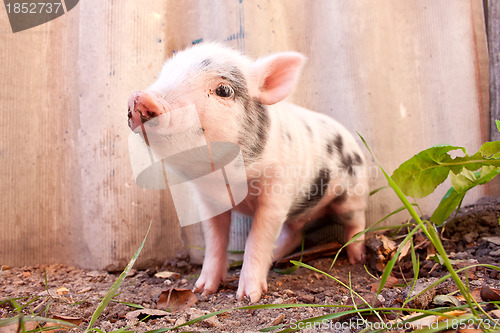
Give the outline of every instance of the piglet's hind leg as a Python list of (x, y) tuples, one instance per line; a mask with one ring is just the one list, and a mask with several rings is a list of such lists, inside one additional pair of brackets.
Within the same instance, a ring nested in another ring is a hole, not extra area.
[[(344, 227), (345, 240), (346, 242), (352, 239), (356, 234), (365, 230), (366, 226), (365, 212), (366, 206), (366, 196), (362, 195), (347, 196), (346, 195), (341, 202), (333, 203), (332, 206), (333, 211), (338, 215)], [(366, 251), (364, 243), (364, 235), (361, 235), (352, 243), (347, 246), (347, 252), (350, 263), (355, 264), (359, 262), (364, 262), (366, 254)]]

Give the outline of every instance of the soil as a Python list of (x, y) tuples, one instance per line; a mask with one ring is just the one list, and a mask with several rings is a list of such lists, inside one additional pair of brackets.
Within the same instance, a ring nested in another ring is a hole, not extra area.
[[(235, 297), (240, 269), (230, 269), (226, 282), (216, 294), (207, 297), (197, 294), (193, 304), (179, 299), (177, 306), (186, 303), (187, 308), (175, 311), (154, 313), (148, 309), (157, 309), (159, 300), (165, 311), (164, 300), (170, 289), (191, 289), (200, 270), (199, 266), (190, 265), (188, 255), (180, 254), (175, 259), (167, 261), (162, 268), (139, 271), (132, 270), (120, 288), (119, 293), (103, 312), (95, 326), (107, 332), (128, 326), (131, 331), (144, 332), (149, 330), (172, 327), (211, 312), (250, 305), (248, 300), (237, 301)], [(47, 318), (62, 318), (86, 328), (97, 306), (120, 274), (101, 271), (88, 271), (60, 265), (13, 268), (3, 266), (0, 275), (0, 305), (0, 319), (14, 317), (17, 313), (10, 299), (16, 298), (19, 305), (32, 301), (21, 311), (26, 314), (35, 314)], [(379, 296), (375, 296), (381, 273), (376, 270), (384, 264), (384, 250), (394, 253), (395, 247), (403, 238), (406, 228), (395, 232), (372, 235), (369, 243), (371, 255), (368, 259), (369, 274), (363, 265), (350, 265), (345, 257), (341, 255), (331, 270), (332, 258), (318, 258), (305, 263), (329, 274), (349, 286), (369, 303), (379, 307), (401, 307), (405, 298), (409, 293), (414, 269), (409, 253), (397, 263), (387, 284)], [(456, 218), (438, 229), (447, 252), (458, 268), (477, 263), (500, 266), (500, 198), (483, 198), (474, 205), (462, 208)], [(253, 332), (275, 325), (305, 327), (304, 332), (332, 331), (339, 332), (358, 331), (367, 326), (360, 322), (359, 317), (344, 316), (316, 327), (294, 324), (299, 320), (340, 312), (346, 308), (321, 306), (266, 309), (244, 309), (228, 311), (191, 325), (182, 327), (176, 331), (215, 332)], [(303, 267), (290, 274), (281, 274), (271, 270), (268, 276), (268, 291), (257, 305), (280, 304), (352, 305), (353, 301), (362, 308), (362, 301), (338, 282), (318, 272)], [(421, 289), (447, 273), (446, 269), (430, 258), (436, 251), (421, 233), (413, 236), (420, 262), (417, 289)], [(470, 289), (474, 291), (486, 286), (495, 289), (500, 288), (500, 276), (497, 271), (482, 267), (468, 270), (467, 276)], [(458, 291), (454, 283), (448, 280), (414, 300), (410, 305), (415, 308), (430, 309), (443, 305), (435, 304), (437, 295), (449, 294)], [(154, 276), (159, 270), (179, 273), (167, 278)], [(17, 332), (17, 323), (6, 327), (0, 327), (0, 332)], [(382, 319), (388, 321), (394, 319), (396, 315), (389, 315)], [(399, 332), (413, 331), (400, 328)], [(141, 310), (131, 304), (146, 308)], [(152, 314), (144, 320), (146, 313)]]

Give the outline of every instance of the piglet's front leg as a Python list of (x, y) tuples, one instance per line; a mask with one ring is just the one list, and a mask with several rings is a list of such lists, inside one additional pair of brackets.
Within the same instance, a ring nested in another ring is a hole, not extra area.
[(271, 203), (273, 202), (271, 198), (265, 198), (266, 203), (261, 203), (257, 209), (253, 220), (252, 227), (246, 242), (243, 264), (239, 280), (239, 286), (237, 292), (237, 299), (241, 299), (245, 296), (249, 297), (252, 303), (258, 302), (260, 300), (262, 293), (267, 291), (267, 276), (272, 260), (274, 244), (280, 232), (283, 222), (285, 218), (285, 214), (279, 212), (276, 206), (272, 207)]
[(228, 267), (227, 258), (227, 250), (230, 226), (231, 218), (231, 213), (229, 211), (203, 222), (202, 223), (205, 241), (205, 255), (202, 270), (193, 290), (200, 293), (202, 290), (204, 295), (216, 292), (219, 286), (225, 279)]

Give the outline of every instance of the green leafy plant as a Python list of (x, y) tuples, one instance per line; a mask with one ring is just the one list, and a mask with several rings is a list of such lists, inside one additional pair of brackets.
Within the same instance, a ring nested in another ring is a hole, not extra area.
[[(444, 196), (429, 220), (434, 223), (440, 225), (457, 209), (458, 211), (467, 192), (476, 186), (485, 184), (491, 180), (500, 173), (500, 141), (485, 142), (476, 154), (468, 155), (464, 147), (445, 145), (434, 146), (419, 153), (400, 165), (394, 172), (391, 177), (405, 195), (415, 198), (421, 198), (430, 194), (449, 177), (452, 186)], [(465, 155), (454, 158), (448, 153), (459, 150)], [(500, 123), (497, 119), (496, 123), (500, 132)]]

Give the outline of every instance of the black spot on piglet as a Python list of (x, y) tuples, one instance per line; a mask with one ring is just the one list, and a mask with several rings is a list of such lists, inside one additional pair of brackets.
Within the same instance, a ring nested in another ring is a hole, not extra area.
[(334, 145), (337, 149), (340, 154), (344, 153), (343, 152), (343, 140), (341, 135), (337, 134), (334, 139), (333, 143)]
[(314, 178), (313, 182), (309, 187), (308, 191), (301, 197), (296, 199), (287, 215), (287, 220), (293, 219), (301, 215), (308, 210), (316, 206), (321, 200), (326, 193), (330, 180), (330, 170), (325, 167), (319, 170), (319, 174)]

